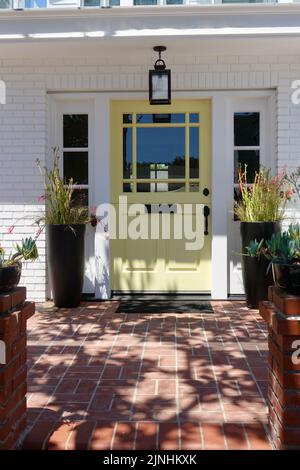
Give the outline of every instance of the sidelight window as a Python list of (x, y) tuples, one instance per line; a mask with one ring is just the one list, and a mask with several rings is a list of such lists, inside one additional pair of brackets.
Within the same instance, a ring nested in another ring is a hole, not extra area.
[(238, 181), (238, 174), (240, 169), (244, 170), (246, 164), (247, 167), (247, 179), (250, 185), (254, 182), (255, 174), (260, 169), (260, 153), (261, 149), (260, 144), (260, 112), (236, 112), (234, 115), (234, 197), (235, 201), (239, 201), (240, 195)]
[(88, 158), (89, 154), (88, 121), (88, 114), (63, 114), (63, 174), (66, 181), (73, 177), (73, 183), (74, 191), (73, 195), (75, 202), (81, 205), (88, 205), (88, 184), (89, 176), (88, 172), (89, 162)]

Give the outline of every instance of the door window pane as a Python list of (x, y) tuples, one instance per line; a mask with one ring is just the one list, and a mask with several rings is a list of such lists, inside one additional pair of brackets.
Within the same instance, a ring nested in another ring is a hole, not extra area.
[(199, 192), (199, 183), (190, 183), (189, 186), (189, 192)]
[(259, 137), (259, 112), (244, 112), (242, 113), (234, 113), (234, 146), (260, 146)]
[(199, 114), (197, 113), (190, 113), (189, 117), (190, 121), (190, 123), (199, 123)]
[(130, 183), (123, 183), (123, 192), (132, 192), (133, 190), (133, 185)]
[[(234, 3), (232, 4), (241, 3), (271, 3), (271, 1), (269, 0), (222, 0), (221, 3), (227, 4)], [(273, 3), (275, 3), (279, 0), (275, 0), (275, 2)]]
[(157, 5), (157, 0), (134, 0), (134, 5)]
[(123, 178), (125, 179), (129, 179), (132, 175), (132, 128), (123, 128)]
[(258, 150), (236, 150), (234, 153), (234, 165), (235, 171), (234, 178), (234, 182), (238, 184), (238, 174), (240, 169), (244, 170), (246, 164), (247, 166), (247, 179), (248, 183), (254, 183), (255, 173), (259, 171), (260, 161), (260, 154)]
[(0, 0), (0, 9), (3, 9), (12, 8), (12, 1), (10, 0)]
[(73, 178), (73, 184), (88, 184), (88, 152), (64, 152), (63, 165), (63, 172), (65, 180), (67, 181), (71, 178)]
[(67, 114), (63, 116), (63, 146), (66, 148), (83, 148), (88, 147), (88, 114)]
[(189, 131), (190, 137), (190, 178), (199, 178), (199, 128), (197, 127), (190, 127)]
[(181, 113), (157, 113), (151, 114), (147, 113), (149, 114), (137, 114), (137, 121), (136, 119), (137, 124), (141, 124), (164, 123), (168, 124), (169, 123), (180, 123), (184, 124), (185, 122), (185, 114)]
[(132, 114), (123, 114), (123, 124), (132, 124)]
[(185, 128), (168, 128), (154, 127), (152, 128), (137, 128), (137, 178), (144, 178), (163, 179), (170, 178), (185, 178)]
[(84, 0), (84, 6), (87, 7), (91, 7), (100, 6), (100, 0)]
[(151, 183), (138, 183), (137, 186), (137, 192), (184, 192), (185, 190), (185, 183), (173, 183), (161, 182), (163, 183), (157, 182), (153, 182)]
[(72, 194), (72, 200), (74, 205), (77, 206), (86, 206), (86, 208), (89, 204), (88, 199), (88, 189), (83, 189), (75, 188)]

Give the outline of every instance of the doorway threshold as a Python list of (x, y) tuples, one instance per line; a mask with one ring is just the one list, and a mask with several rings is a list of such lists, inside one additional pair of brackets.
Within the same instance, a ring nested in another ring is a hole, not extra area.
[(208, 293), (198, 294), (200, 293), (152, 293), (146, 292), (148, 293), (138, 292), (134, 293), (124, 292), (112, 292), (112, 299), (121, 301), (126, 300), (137, 300), (135, 301), (143, 300), (147, 301), (152, 300), (158, 301), (162, 300), (169, 301), (197, 301), (206, 300), (210, 301), (212, 296)]
[(185, 293), (171, 294), (167, 294), (155, 293), (151, 294), (141, 293), (128, 293), (112, 292), (111, 299), (101, 299), (96, 297), (92, 294), (82, 294), (81, 300), (85, 302), (108, 302), (112, 300), (116, 301), (133, 300), (143, 300), (147, 301), (152, 300), (162, 300), (171, 301), (175, 300), (182, 301), (194, 301), (234, 301), (245, 302), (245, 295), (228, 295), (227, 299), (212, 299), (211, 294), (189, 294)]

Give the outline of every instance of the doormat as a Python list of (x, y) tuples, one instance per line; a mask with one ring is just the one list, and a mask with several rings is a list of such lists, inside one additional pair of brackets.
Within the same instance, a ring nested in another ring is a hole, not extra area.
[(128, 300), (121, 300), (116, 313), (140, 314), (149, 313), (214, 313), (210, 302), (202, 300), (157, 300), (153, 299), (149, 300), (140, 300), (130, 299)]

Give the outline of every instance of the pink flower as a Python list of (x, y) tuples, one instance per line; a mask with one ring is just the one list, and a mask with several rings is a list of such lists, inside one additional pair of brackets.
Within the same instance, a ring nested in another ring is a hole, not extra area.
[(10, 226), (7, 230), (8, 235), (9, 234), (12, 234), (14, 230), (15, 227), (14, 226)]
[(38, 197), (38, 201), (40, 202), (45, 201), (46, 197), (45, 195), (42, 195)]

